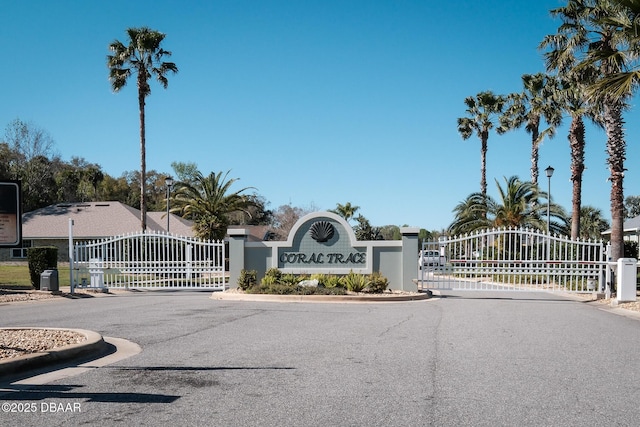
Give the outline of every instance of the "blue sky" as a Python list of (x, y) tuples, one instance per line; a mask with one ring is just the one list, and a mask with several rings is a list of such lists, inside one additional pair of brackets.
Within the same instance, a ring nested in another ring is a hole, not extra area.
[[(352, 202), (375, 225), (408, 225), (434, 230), (449, 226), (454, 206), (480, 188), (480, 144), (475, 136), (464, 142), (457, 132), (456, 119), (465, 115), (464, 98), (488, 89), (503, 95), (521, 90), (521, 74), (545, 71), (538, 43), (547, 34), (555, 33), (559, 23), (550, 18), (548, 11), (563, 4), (557, 0), (517, 1), (363, 1), (353, 0), (281, 1), (210, 1), (166, 0), (144, 1), (4, 1), (0, 22), (0, 44), (4, 59), (1, 69), (0, 133), (16, 117), (47, 130), (56, 142), (56, 150), (65, 161), (76, 155), (99, 165), (113, 177), (139, 168), (138, 113), (134, 80), (117, 95), (111, 92), (106, 65), (107, 45), (115, 39), (126, 41), (125, 28), (147, 26), (167, 34), (164, 45), (180, 69), (165, 91), (154, 82), (147, 103), (147, 168), (170, 173), (172, 161), (195, 162), (203, 173), (231, 170), (229, 177), (241, 178), (236, 188), (251, 186), (268, 201), (271, 210), (285, 204), (331, 210), (338, 203)], [(488, 193), (496, 197), (495, 179), (516, 175), (525, 180), (530, 179), (530, 136), (520, 129), (503, 136), (490, 134), (487, 162)], [(583, 202), (601, 209), (610, 219), (609, 185), (604, 132), (588, 127)], [(566, 120), (555, 138), (544, 142), (540, 151), (541, 186), (546, 189), (547, 181), (543, 171), (549, 164), (556, 169), (550, 186), (554, 200), (571, 210), (570, 162)], [(624, 195), (640, 195), (637, 108), (626, 113), (628, 143)]]

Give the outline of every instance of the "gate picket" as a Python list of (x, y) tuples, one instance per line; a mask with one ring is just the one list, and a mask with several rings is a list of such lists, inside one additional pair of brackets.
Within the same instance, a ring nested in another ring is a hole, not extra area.
[(221, 241), (206, 241), (157, 232), (141, 232), (132, 234), (110, 237), (105, 239), (88, 242), (79, 242), (74, 245), (73, 270), (74, 286), (79, 287), (138, 289), (200, 289), (223, 290), (227, 288), (225, 269), (225, 244)]
[(531, 291), (536, 290), (578, 292), (602, 291), (604, 287), (604, 277), (606, 266), (606, 249), (603, 241), (577, 240), (530, 229), (503, 228), (499, 229), (484, 230), (474, 233), (450, 237), (442, 237), (437, 241), (423, 242), (422, 251), (438, 251), (445, 261), (442, 265), (419, 267), (418, 278), (418, 289), (483, 290), (512, 290)]

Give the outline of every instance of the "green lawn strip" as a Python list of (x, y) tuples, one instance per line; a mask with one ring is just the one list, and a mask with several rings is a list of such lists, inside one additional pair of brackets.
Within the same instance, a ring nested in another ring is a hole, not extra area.
[[(10, 287), (14, 289), (32, 289), (31, 285), (28, 266), (26, 265), (4, 265), (0, 264), (0, 287)], [(58, 278), (59, 286), (69, 286), (69, 267), (58, 267)]]

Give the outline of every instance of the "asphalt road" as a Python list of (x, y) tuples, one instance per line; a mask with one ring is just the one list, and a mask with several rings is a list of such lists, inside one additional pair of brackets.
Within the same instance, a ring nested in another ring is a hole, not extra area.
[(544, 293), (466, 292), (426, 301), (347, 304), (213, 301), (207, 293), (185, 291), (170, 293), (144, 293), (99, 298), (0, 305), (1, 326), (46, 326), (90, 329), (109, 337), (125, 338), (142, 346), (142, 352), (125, 360), (43, 385), (0, 384), (1, 425), (38, 426), (114, 425), (257, 426), (634, 426), (640, 424), (640, 320), (616, 315), (595, 306)]

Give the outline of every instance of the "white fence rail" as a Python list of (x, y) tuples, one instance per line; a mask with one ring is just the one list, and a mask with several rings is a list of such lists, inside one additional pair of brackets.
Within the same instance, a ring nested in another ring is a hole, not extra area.
[(547, 234), (537, 230), (525, 229), (491, 229), (466, 235), (442, 238), (436, 242), (424, 242), (422, 251), (439, 251), (441, 262), (421, 267), (418, 276), (418, 288), (427, 289), (478, 290), (540, 290), (578, 292), (590, 292), (604, 289), (605, 271), (607, 267), (605, 245), (600, 241), (572, 240), (566, 237)]
[(191, 238), (174, 236), (169, 234), (153, 232), (117, 236), (95, 241), (75, 243), (74, 247), (73, 264), (73, 282), (76, 287), (137, 289), (205, 289), (222, 290), (226, 289), (225, 260), (225, 242), (203, 241)]

